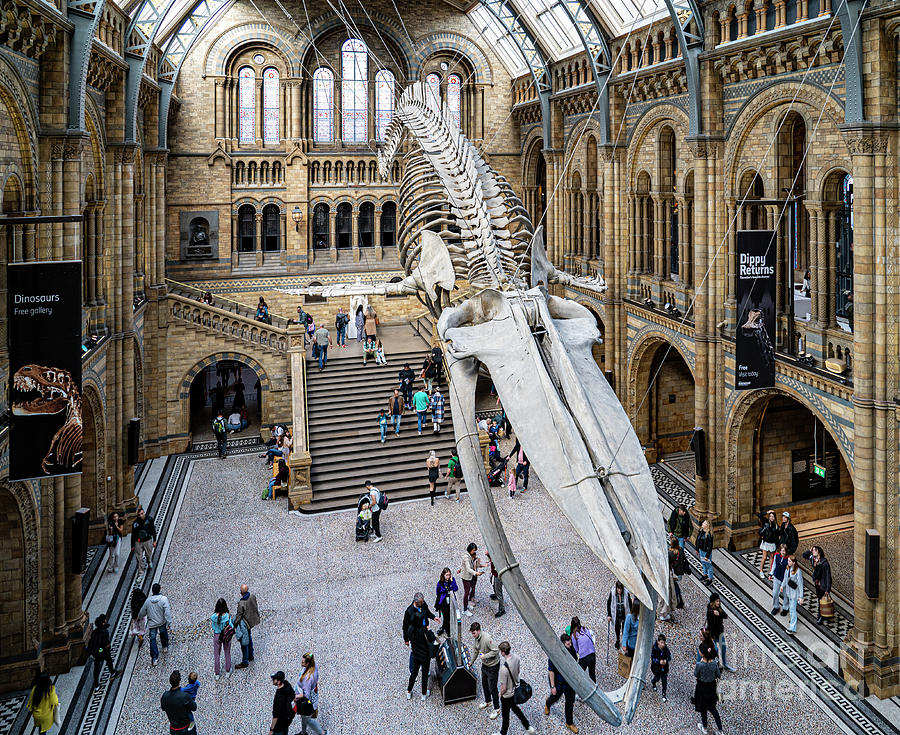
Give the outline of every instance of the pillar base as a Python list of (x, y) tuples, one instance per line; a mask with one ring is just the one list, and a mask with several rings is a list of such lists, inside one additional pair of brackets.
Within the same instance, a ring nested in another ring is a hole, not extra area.
[(883, 699), (900, 695), (900, 650), (878, 647), (873, 644), (867, 644), (856, 639), (855, 628), (851, 630), (842, 644), (840, 655), (844, 681), (861, 696), (874, 695), (879, 698)]
[(290, 486), (288, 496), (290, 510), (298, 510), (301, 505), (311, 502), (313, 496), (310, 475), (310, 470), (312, 462), (310, 454), (305, 451), (298, 451), (292, 455), (289, 461), (290, 475)]

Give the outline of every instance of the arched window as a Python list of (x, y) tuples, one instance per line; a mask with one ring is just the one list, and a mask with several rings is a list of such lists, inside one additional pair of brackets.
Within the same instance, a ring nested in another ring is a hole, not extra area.
[(380, 221), (381, 237), (381, 245), (384, 249), (396, 247), (396, 204), (392, 202), (388, 202), (383, 205)]
[(381, 70), (375, 74), (375, 103), (376, 107), (375, 122), (376, 140), (383, 141), (393, 115), (394, 107), (395, 78), (393, 73), (387, 70)]
[(319, 203), (314, 207), (313, 222), (313, 246), (314, 250), (329, 250), (329, 206), (323, 203)]
[(244, 144), (251, 144), (255, 142), (255, 119), (256, 115), (255, 84), (255, 73), (251, 67), (243, 67), (239, 72), (239, 143)]
[(447, 88), (447, 102), (451, 113), (458, 127), (461, 126), (461, 78), (457, 75), (453, 74), (448, 77)]
[(279, 72), (275, 69), (270, 67), (263, 72), (263, 121), (264, 143), (277, 145), (280, 141), (279, 126), (279, 108), (280, 86)]
[(269, 204), (264, 207), (263, 212), (263, 251), (276, 251), (280, 250), (280, 213), (277, 204)]
[(336, 220), (335, 224), (337, 240), (336, 247), (339, 249), (351, 249), (352, 220), (352, 204), (345, 202), (338, 205), (336, 215)]
[(252, 252), (256, 250), (255, 235), (255, 208), (249, 204), (245, 204), (240, 207), (238, 211), (238, 234), (239, 238), (238, 247), (239, 252)]
[(841, 184), (841, 206), (838, 212), (836, 272), (836, 311), (837, 315), (847, 318), (852, 331), (853, 323), (852, 318), (853, 314), (850, 297), (853, 291), (853, 176), (847, 173)]
[(431, 73), (426, 76), (426, 84), (434, 96), (434, 98), (439, 106), (441, 99), (440, 88), (441, 80), (439, 75), (435, 73)]
[(367, 49), (364, 43), (357, 39), (349, 39), (342, 45), (342, 138), (344, 142), (365, 142), (367, 137)]
[(360, 204), (358, 220), (358, 235), (360, 247), (374, 247), (374, 204), (371, 202), (364, 202)]
[(314, 122), (314, 142), (332, 142), (334, 137), (334, 109), (333, 105), (334, 83), (334, 77), (331, 70), (320, 66), (313, 74), (313, 92)]

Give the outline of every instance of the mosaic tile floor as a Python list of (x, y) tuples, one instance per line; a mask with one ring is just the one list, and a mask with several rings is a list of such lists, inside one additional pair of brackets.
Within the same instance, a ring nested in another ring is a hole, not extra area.
[[(158, 702), (172, 668), (200, 673), (197, 720), (201, 733), (264, 733), (267, 729), (273, 691), (268, 675), (279, 668), (296, 678), (301, 652), (312, 650), (320, 663), (320, 718), (333, 735), (368, 733), (489, 733), (499, 728), (471, 703), (443, 706), (435, 691), (427, 702), (405, 700), (407, 654), (400, 633), (403, 610), (418, 589), (431, 601), (435, 581), (443, 565), (458, 569), (465, 544), (478, 537), (470, 505), (441, 501), (433, 509), (426, 501), (391, 505), (382, 518), (383, 544), (359, 545), (353, 541), (353, 516), (347, 513), (301, 517), (286, 514), (284, 504), (261, 502), (255, 481), (261, 460), (251, 455), (195, 462), (160, 580), (174, 614), (173, 644), (159, 666), (151, 669), (146, 647), (130, 681), (116, 731), (120, 735), (165, 729)], [(620, 685), (613, 651), (606, 666), (605, 599), (613, 577), (587, 551), (537, 481), (521, 498), (499, 500), (500, 514), (535, 593), (551, 620), (561, 629), (574, 613), (597, 632), (599, 681), (607, 689)], [(725, 676), (720, 689), (725, 730), (729, 733), (802, 732), (806, 735), (840, 732), (755, 644), (729, 623), (730, 654), (739, 671)], [(704, 616), (705, 592), (692, 583), (685, 586), (686, 609), (678, 612), (676, 624), (661, 623), (674, 653), (667, 705), (651, 690), (644, 695), (634, 723), (616, 730), (600, 723), (581, 705), (576, 706), (576, 722), (584, 733), (696, 733), (696, 716), (687, 701), (693, 690), (693, 649)], [(255, 634), (256, 660), (250, 667), (221, 682), (213, 681), (211, 636), (207, 621), (217, 598), (223, 596), (233, 608), (241, 581), (249, 583), (258, 596), (263, 620)], [(523, 673), (535, 687), (535, 698), (523, 708), (540, 732), (564, 733), (560, 709), (546, 719), (540, 708), (546, 693), (546, 659), (513, 608), (499, 621), (481, 583), (474, 608), (475, 616), (497, 640), (509, 639), (523, 660)]]

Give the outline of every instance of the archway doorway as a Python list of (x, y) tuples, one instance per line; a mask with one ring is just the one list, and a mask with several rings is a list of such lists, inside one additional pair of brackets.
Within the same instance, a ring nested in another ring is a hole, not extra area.
[(635, 413), (634, 422), (638, 437), (647, 451), (648, 461), (673, 455), (683, 455), (689, 452), (694, 423), (694, 400), (695, 384), (691, 370), (680, 353), (666, 342), (660, 341), (655, 345), (648, 348), (640, 359), (636, 378)]
[(0, 659), (7, 661), (26, 652), (25, 557), (25, 539), (22, 518), (16, 499), (6, 487), (0, 487), (0, 535), (9, 545), (9, 553), (4, 554), (4, 563), (0, 567), (0, 618), (6, 622), (0, 627)]
[(244, 363), (234, 360), (222, 360), (203, 367), (192, 380), (190, 391), (190, 429), (194, 442), (214, 440), (211, 423), (217, 411), (221, 409), (226, 422), (243, 428), (229, 428), (229, 435), (235, 438), (249, 438), (258, 437), (261, 423), (261, 383), (256, 372)]

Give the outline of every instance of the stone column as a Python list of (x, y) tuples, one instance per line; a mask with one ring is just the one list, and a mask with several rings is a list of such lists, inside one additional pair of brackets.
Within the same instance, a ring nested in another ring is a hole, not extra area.
[(302, 327), (292, 325), (288, 330), (292, 394), (292, 412), (291, 423), (294, 442), (294, 448), (289, 461), (290, 474), (289, 503), (291, 509), (296, 510), (299, 506), (312, 500), (312, 489), (310, 477), (311, 457), (309, 451), (309, 440), (307, 432), (307, 397), (304, 389), (306, 364), (304, 342)]
[(772, 2), (772, 0), (757, 0), (759, 7), (755, 8), (756, 22), (756, 26), (755, 35), (758, 35), (766, 31), (766, 20), (767, 2)]
[(337, 262), (336, 237), (336, 207), (331, 207), (329, 210), (329, 249), (332, 262)]
[(262, 224), (262, 212), (256, 212), (254, 219), (254, 241), (256, 265), (258, 267), (263, 266), (262, 237), (263, 233)]
[(837, 264), (836, 239), (837, 241), (836, 210), (832, 207), (824, 207), (823, 212), (822, 233), (821, 237), (825, 251), (825, 259), (819, 263), (826, 270), (821, 282), (822, 290), (820, 297), (819, 313), (827, 328), (836, 328), (837, 290), (836, 270)]
[(225, 116), (226, 112), (225, 105), (225, 79), (215, 79), (215, 138), (218, 139), (224, 138), (225, 134)]
[(301, 124), (301, 102), (303, 94), (301, 83), (295, 80), (291, 80), (290, 84), (291, 94), (291, 138), (296, 139), (304, 137)]
[(255, 136), (257, 148), (262, 147), (264, 137), (263, 132), (264, 128), (263, 117), (263, 97), (262, 90), (263, 82), (261, 78), (255, 80)]
[(358, 228), (359, 220), (359, 210), (355, 205), (351, 213), (351, 244), (354, 262), (360, 262), (360, 257), (359, 232)]
[(819, 299), (823, 277), (828, 275), (823, 271), (823, 261), (820, 260), (820, 256), (823, 252), (824, 231), (824, 221), (822, 208), (819, 202), (807, 201), (806, 206), (810, 220), (809, 236), (810, 242), (810, 261), (809, 265), (810, 273), (811, 302), (810, 307), (810, 325), (817, 329), (823, 328), (822, 314), (819, 309)]

